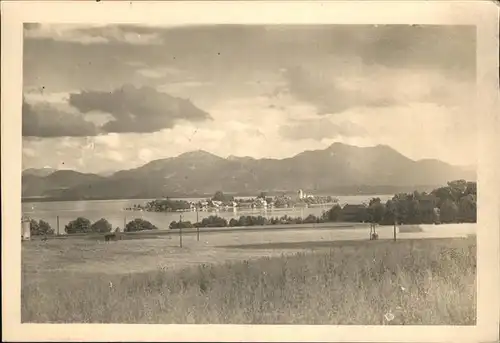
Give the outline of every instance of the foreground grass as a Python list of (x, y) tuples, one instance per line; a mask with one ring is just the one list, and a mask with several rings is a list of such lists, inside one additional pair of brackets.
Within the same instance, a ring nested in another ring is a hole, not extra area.
[(30, 275), (23, 272), (22, 305), (22, 322), (125, 323), (296, 324), (375, 324), (413, 324), (474, 325), (476, 320), (476, 240), (472, 239), (442, 239), (363, 242), (348, 244), (326, 251), (214, 265), (203, 265), (174, 272), (162, 270), (139, 274), (121, 275), (86, 274), (66, 275), (61, 273), (60, 277), (40, 278), (35, 282), (26, 282)]

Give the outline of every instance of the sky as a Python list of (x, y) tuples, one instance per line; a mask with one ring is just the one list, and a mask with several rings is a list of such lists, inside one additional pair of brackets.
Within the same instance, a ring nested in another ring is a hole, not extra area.
[(23, 169), (47, 167), (97, 173), (138, 167), (152, 160), (175, 156), (188, 151), (201, 149), (222, 157), (235, 156), (286, 158), (306, 150), (323, 149), (336, 142), (361, 146), (388, 145), (412, 159), (438, 159), (456, 165), (475, 165), (477, 134), (474, 107), (476, 69), (475, 28), (464, 26), (428, 26), (394, 25), (243, 26), (227, 25), (165, 27), (129, 25), (24, 24), (23, 80)]

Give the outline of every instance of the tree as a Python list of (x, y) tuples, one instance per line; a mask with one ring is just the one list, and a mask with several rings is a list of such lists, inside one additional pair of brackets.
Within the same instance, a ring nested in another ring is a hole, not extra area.
[(231, 227), (235, 227), (239, 225), (239, 223), (237, 219), (233, 218), (231, 218), (229, 222), (229, 226)]
[(289, 204), (289, 200), (284, 197), (276, 197), (274, 204), (275, 207), (280, 208), (287, 207)]
[(235, 198), (231, 196), (227, 196), (221, 191), (217, 191), (214, 195), (211, 200), (213, 201), (217, 201), (224, 202), (231, 201)]
[(226, 219), (218, 216), (210, 216), (208, 217), (203, 219), (199, 225), (201, 227), (227, 227), (228, 223)]
[(247, 225), (251, 226), (256, 225), (266, 225), (268, 222), (266, 218), (262, 216), (248, 216), (247, 219)]
[(148, 221), (140, 218), (138, 218), (133, 220), (126, 224), (126, 226), (124, 230), (126, 232), (133, 232), (147, 230), (157, 230), (158, 228), (154, 225)]
[(260, 192), (259, 196), (256, 198), (266, 199), (267, 194), (265, 193), (267, 192)]
[(431, 194), (432, 194), (438, 198), (438, 207), (442, 205), (441, 204), (448, 200), (453, 200), (453, 196), (452, 191), (450, 187), (440, 187), (434, 190), (433, 190)]
[(417, 200), (417, 201), (421, 199), (421, 197), (425, 195), (425, 191), (424, 193), (421, 193), (416, 190), (411, 194), (411, 199), (413, 200)]
[(467, 181), (463, 179), (458, 179), (460, 180), (456, 180), (448, 182), (447, 184), (450, 188), (455, 189), (461, 193), (465, 192), (466, 188), (467, 190), (468, 183)]
[(447, 199), (441, 204), (440, 209), (440, 221), (443, 223), (451, 223), (456, 222), (459, 210), (457, 205), (450, 199)]
[(454, 202), (458, 202), (467, 189), (467, 181), (462, 179), (461, 180), (457, 180), (449, 182), (448, 181), (448, 186), (450, 189), (450, 193)]
[(182, 210), (186, 210), (191, 208), (191, 204), (187, 201), (183, 200), (172, 200), (168, 199), (155, 200), (151, 201), (146, 204), (146, 208), (148, 211), (161, 212), (165, 212)]
[(436, 207), (436, 208), (433, 209), (433, 221), (435, 224), (439, 224), (441, 223), (440, 214), (440, 209)]
[(381, 223), (384, 217), (385, 213), (385, 207), (382, 203), (380, 198), (374, 198), (370, 200), (369, 205), (367, 210), (368, 212), (369, 220), (373, 223)]
[(51, 228), (50, 224), (42, 220), (38, 222), (34, 220), (30, 220), (30, 233), (32, 236), (49, 235), (53, 235), (55, 230)]
[(421, 217), (420, 204), (418, 200), (414, 198), (412, 199), (408, 199), (407, 202), (407, 222), (411, 224), (420, 224), (421, 222)]
[(82, 233), (88, 233), (92, 231), (91, 228), (91, 221), (86, 218), (82, 217), (78, 217), (78, 218), (68, 223), (65, 227), (65, 231), (67, 234)]
[(407, 223), (408, 211), (408, 195), (404, 193), (400, 193), (395, 195), (392, 199), (393, 206), (393, 210), (395, 215), (396, 222), (402, 224)]
[(319, 218), (318, 218), (312, 214), (309, 215), (301, 222), (306, 223), (317, 223), (319, 222)]
[(460, 200), (458, 207), (459, 207), (458, 214), (458, 220), (461, 222), (477, 222), (477, 206), (475, 197), (471, 194), (467, 195), (468, 196), (463, 196)]
[(39, 233), (39, 223), (35, 220), (31, 219), (30, 222), (30, 235), (38, 235)]
[(91, 230), (92, 232), (103, 233), (111, 232), (112, 228), (112, 226), (106, 219), (102, 218), (93, 224), (92, 223)]
[(395, 204), (392, 199), (391, 201), (390, 198), (385, 204), (385, 209), (383, 218), (381, 222), (381, 224), (386, 225), (390, 225), (394, 224), (395, 220)]
[(251, 217), (245, 216), (240, 216), (240, 218), (238, 220), (238, 226), (248, 226), (249, 220), (246, 219)]
[(464, 195), (472, 195), (476, 196), (477, 194), (477, 183), (475, 182), (467, 182), (466, 191), (465, 189)]
[(338, 221), (340, 219), (342, 210), (341, 206), (339, 204), (335, 204), (327, 211), (323, 214), (323, 216), (324, 220), (332, 222)]

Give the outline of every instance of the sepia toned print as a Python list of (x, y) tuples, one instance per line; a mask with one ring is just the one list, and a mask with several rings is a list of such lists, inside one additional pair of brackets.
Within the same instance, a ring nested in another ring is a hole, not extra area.
[(476, 27), (467, 25), (208, 25), (172, 27), (146, 25), (25, 23), (23, 48), (22, 147), (22, 256), (21, 319), (23, 323), (277, 324), (382, 325), (476, 325), (477, 117), (473, 114), (476, 101)]

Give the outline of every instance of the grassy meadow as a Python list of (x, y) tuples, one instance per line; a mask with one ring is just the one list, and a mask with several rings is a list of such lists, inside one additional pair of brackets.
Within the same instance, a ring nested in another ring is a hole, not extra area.
[[(174, 238), (163, 238), (101, 243), (82, 240), (56, 240), (44, 242), (29, 242), (23, 246), (22, 293), (22, 322), (81, 323), (272, 324), (308, 324), (411, 325), (415, 324), (474, 325), (476, 320), (476, 238), (445, 238), (366, 241), (320, 241), (310, 232), (311, 241), (300, 244), (257, 238), (253, 245), (245, 247), (233, 239), (217, 243), (217, 237), (207, 235), (198, 243), (194, 237), (187, 237), (183, 248), (176, 247)], [(242, 238), (247, 244), (252, 240)]]

